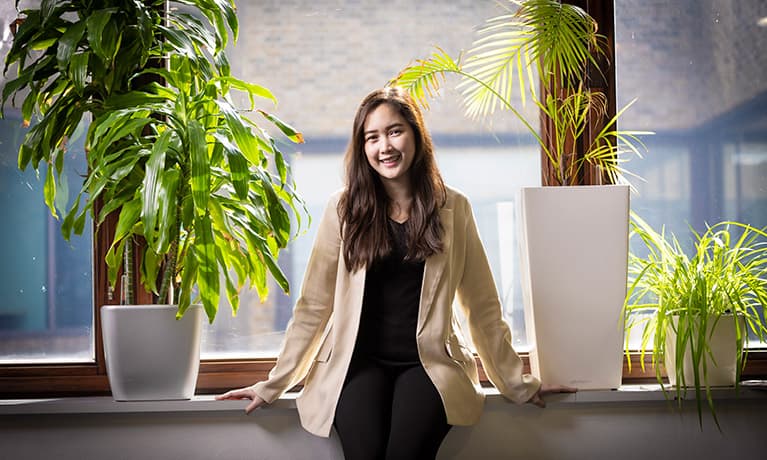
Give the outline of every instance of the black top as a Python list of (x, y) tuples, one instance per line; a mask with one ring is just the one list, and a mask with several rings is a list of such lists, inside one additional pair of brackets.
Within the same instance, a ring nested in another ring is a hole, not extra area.
[(405, 261), (407, 244), (404, 224), (388, 219), (388, 227), (392, 250), (388, 255), (373, 262), (367, 269), (362, 309), (362, 313), (355, 352), (373, 359), (394, 364), (408, 364), (420, 362), (416, 342), (416, 329), (425, 261)]

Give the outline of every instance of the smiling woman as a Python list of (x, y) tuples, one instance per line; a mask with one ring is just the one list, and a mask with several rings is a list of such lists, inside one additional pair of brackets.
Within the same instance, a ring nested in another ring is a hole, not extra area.
[[(364, 127), (365, 152), (370, 165), (381, 177), (384, 185), (389, 192), (394, 184), (403, 182), (414, 158), (415, 150), (415, 141), (412, 129), (410, 129), (405, 120), (396, 108), (387, 103), (380, 105), (369, 114)], [(392, 217), (399, 222), (404, 222), (408, 216), (404, 209), (410, 206), (402, 205), (395, 200), (396, 214)]]

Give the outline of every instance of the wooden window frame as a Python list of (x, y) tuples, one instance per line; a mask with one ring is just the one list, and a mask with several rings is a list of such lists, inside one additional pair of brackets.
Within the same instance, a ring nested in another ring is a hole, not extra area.
[[(94, 310), (95, 362), (87, 364), (18, 364), (0, 365), (0, 398), (16, 398), (106, 395), (110, 394), (104, 359), (101, 331), (100, 306), (119, 303), (120, 296), (119, 285), (114, 293), (109, 288), (104, 257), (109, 247), (116, 223), (116, 216), (107, 219), (94, 233)], [(205, 360), (201, 361), (197, 389), (198, 394), (216, 393), (228, 389), (250, 385), (266, 378), (277, 358), (221, 360)], [(608, 41), (608, 62), (614, 62), (614, 5), (612, 1), (586, 0), (565, 0), (583, 8), (598, 21), (600, 33), (606, 36)], [(632, 353), (628, 355), (632, 364), (630, 372), (624, 358), (623, 384), (655, 383), (656, 379), (649, 355), (645, 356), (645, 370), (642, 371), (639, 353)], [(750, 350), (742, 379), (762, 379), (767, 377), (767, 350)], [(606, 116), (611, 117), (615, 114), (615, 75), (613, 67), (609, 66), (601, 73), (606, 77), (596, 84), (606, 91), (611, 112)], [(152, 303), (151, 293), (139, 292), (137, 302)], [(477, 358), (480, 380), (485, 385), (490, 385), (480, 362)], [(597, 182), (593, 174), (586, 174), (582, 180), (583, 185)], [(521, 352), (526, 372), (530, 372), (528, 355)], [(542, 155), (542, 174), (545, 174), (546, 157)]]

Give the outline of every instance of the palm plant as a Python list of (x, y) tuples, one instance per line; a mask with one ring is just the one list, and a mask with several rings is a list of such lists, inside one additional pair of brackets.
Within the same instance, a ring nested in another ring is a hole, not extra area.
[[(487, 117), (498, 109), (511, 111), (537, 141), (549, 162), (553, 174), (544, 176), (544, 185), (576, 185), (588, 167), (596, 168), (611, 183), (627, 183), (628, 172), (622, 167), (626, 154), (640, 155), (640, 148), (644, 147), (638, 136), (648, 132), (616, 130), (617, 120), (633, 101), (608, 120), (601, 129), (591, 133), (591, 124), (595, 118), (602, 119), (607, 113), (607, 97), (601, 92), (586, 88), (584, 78), (589, 68), (598, 68), (598, 60), (605, 53), (604, 38), (597, 33), (596, 21), (580, 8), (554, 0), (527, 0), (520, 2), (511, 0), (519, 9), (490, 19), (479, 32), (480, 37), (466, 54), (453, 58), (439, 47), (429, 58), (416, 60), (404, 69), (389, 84), (405, 87), (424, 107), (428, 108), (428, 98), (434, 96), (445, 83), (448, 74), (455, 74), (461, 79), (455, 88), (461, 92), (467, 116), (474, 119)], [(527, 91), (544, 118), (544, 129), (541, 135), (526, 118), (511, 102), (516, 91), (524, 105)], [(577, 153), (579, 138), (586, 138), (586, 144), (581, 155)], [(540, 81), (533, 75), (538, 75), (543, 83), (541, 90), (536, 89)]]
[[(735, 341), (732, 345), (737, 359), (735, 383), (737, 387), (748, 353), (743, 343), (749, 332), (762, 342), (767, 336), (767, 326), (764, 321), (764, 307), (767, 303), (767, 229), (758, 229), (742, 223), (726, 221), (709, 227), (701, 234), (694, 232), (694, 250), (689, 258), (675, 235), (666, 236), (664, 229), (659, 233), (637, 215), (632, 215), (632, 235), (640, 238), (647, 250), (647, 256), (630, 255), (629, 270), (629, 287), (625, 304), (626, 318), (626, 348), (628, 352), (630, 331), (637, 326), (641, 331), (640, 361), (644, 369), (644, 357), (649, 348), (657, 379), (664, 390), (661, 363), (665, 363), (676, 382), (675, 396), (681, 405), (683, 393), (689, 385), (694, 389), (699, 419), (702, 428), (702, 406), (704, 398), (718, 426), (708, 379), (709, 361), (714, 364), (710, 338), (714, 325), (733, 315), (739, 319), (735, 322)], [(684, 369), (685, 354), (689, 355), (692, 381), (686, 381)]]
[[(225, 49), (238, 36), (238, 21), (232, 0), (177, 0), (166, 10), (166, 0), (42, 0), (39, 8), (23, 10), (6, 60), (4, 74), (15, 68), (18, 75), (4, 85), (1, 102), (23, 97), (21, 110), (25, 124), (32, 124), (19, 150), (18, 168), (47, 166), (43, 197), (54, 217), (62, 213), (64, 237), (82, 233), (88, 212), (100, 226), (111, 213), (118, 213), (115, 233), (106, 258), (111, 286), (115, 287), (120, 267), (124, 266), (126, 303), (134, 303), (131, 271), (134, 242), (138, 242), (141, 282), (159, 303), (178, 303), (179, 317), (194, 299), (195, 285), (210, 321), (214, 320), (219, 305), (221, 273), (227, 297), (236, 313), (240, 288), (248, 281), (264, 299), (268, 291), (268, 272), (286, 292), (289, 283), (275, 260), (294, 234), (292, 218), (300, 222), (301, 201), (294, 189), (279, 143), (266, 128), (273, 128), (295, 142), (302, 142), (301, 134), (264, 109), (256, 109), (256, 100), (277, 104), (269, 89), (232, 77)], [(85, 138), (88, 166), (81, 189), (66, 210), (57, 209), (60, 182), (68, 144), (88, 120)], [(246, 117), (233, 101), (233, 92), (243, 93), (250, 103), (246, 111), (261, 116), (267, 122), (263, 127)]]

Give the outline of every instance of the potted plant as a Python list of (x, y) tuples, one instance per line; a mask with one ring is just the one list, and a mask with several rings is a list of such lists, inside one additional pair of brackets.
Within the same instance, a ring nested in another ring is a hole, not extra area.
[[(44, 199), (54, 216), (63, 218), (62, 230), (65, 238), (83, 232), (87, 213), (98, 227), (111, 215), (118, 215), (107, 258), (109, 284), (114, 287), (120, 277), (123, 303), (134, 304), (133, 266), (139, 267), (141, 284), (161, 306), (102, 307), (102, 322), (110, 386), (117, 399), (189, 398), (193, 393), (199, 362), (200, 308), (189, 308), (199, 298), (209, 321), (214, 322), (222, 289), (236, 314), (239, 291), (248, 283), (263, 298), (267, 297), (269, 273), (286, 292), (289, 283), (275, 260), (294, 234), (292, 220), (300, 217), (300, 200), (289, 177), (286, 161), (267, 127), (298, 143), (302, 135), (271, 113), (256, 107), (256, 98), (276, 105), (276, 99), (266, 88), (232, 77), (225, 49), (238, 36), (238, 21), (232, 0), (215, 1), (191, 0), (171, 1), (167, 9), (165, 0), (107, 0), (96, 2), (73, 0), (43, 0), (38, 8), (22, 10), (3, 72), (15, 69), (18, 75), (5, 83), (2, 103), (22, 97), (21, 111), (26, 124), (32, 123), (19, 150), (18, 164), (21, 169), (45, 167)], [(57, 209), (58, 180), (67, 155), (67, 144), (84, 123), (88, 166), (81, 189), (66, 210)], [(156, 361), (145, 370), (118, 371), (117, 361), (146, 365), (168, 348), (170, 362), (190, 358), (180, 393), (174, 384), (146, 380), (152, 375), (172, 366)], [(248, 110), (265, 121), (263, 127), (246, 117), (233, 101), (235, 90), (250, 102)], [(112, 332), (148, 348), (136, 354), (118, 349)], [(178, 330), (186, 323), (191, 341), (184, 345), (159, 324)], [(134, 314), (160, 315), (134, 321), (128, 325), (114, 323)], [(115, 380), (122, 374), (138, 384), (134, 390)]]
[[(429, 59), (417, 60), (401, 71), (391, 83), (404, 87), (427, 108), (427, 98), (437, 93), (449, 74), (457, 75), (467, 117), (486, 118), (497, 109), (510, 111), (538, 143), (542, 152), (543, 186), (522, 188), (519, 208), (523, 287), (527, 333), (532, 346), (530, 360), (533, 373), (545, 380), (576, 386), (582, 389), (615, 388), (621, 384), (623, 332), (621, 310), (624, 298), (628, 248), (629, 174), (621, 165), (629, 154), (639, 155), (643, 145), (638, 137), (646, 132), (616, 130), (617, 121), (627, 106), (608, 119), (608, 96), (591, 86), (590, 74), (598, 76), (599, 62), (606, 55), (605, 39), (597, 33), (597, 22), (581, 8), (554, 0), (528, 0), (514, 3), (519, 8), (488, 20), (471, 50), (455, 59), (439, 48)], [(518, 92), (523, 105), (528, 91), (541, 119), (527, 120), (511, 98)], [(541, 134), (534, 128), (540, 122)]]
[(702, 429), (702, 407), (705, 401), (718, 428), (711, 387), (724, 386), (738, 386), (747, 355), (746, 341), (750, 332), (753, 338), (763, 341), (767, 335), (764, 312), (767, 301), (767, 229), (758, 229), (742, 223), (726, 221), (709, 227), (702, 233), (693, 232), (693, 246), (689, 256), (675, 235), (666, 235), (663, 229), (659, 233), (637, 215), (632, 215), (631, 235), (641, 239), (646, 255), (630, 254), (629, 286), (625, 303), (627, 336), (626, 345), (628, 350), (631, 330), (636, 327), (641, 333), (640, 360), (644, 368), (643, 358), (649, 351), (657, 379), (666, 395), (662, 369), (665, 365), (670, 384), (675, 387), (674, 394), (680, 407), (689, 388), (694, 392), (699, 422)]

